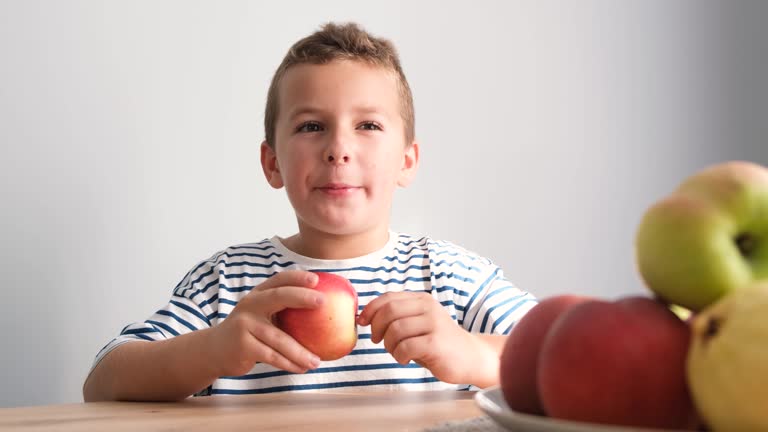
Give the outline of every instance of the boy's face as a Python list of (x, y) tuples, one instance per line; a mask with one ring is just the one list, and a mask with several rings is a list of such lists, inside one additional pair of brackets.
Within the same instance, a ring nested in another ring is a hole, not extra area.
[(344, 60), (321, 65), (304, 64), (291, 67), (283, 76), (279, 90), (279, 107), (274, 150), (263, 142), (261, 152), (261, 162), (268, 181), (275, 188), (285, 187), (301, 227), (337, 235), (355, 234), (388, 226), (393, 193), (397, 186), (406, 186), (414, 175), (418, 164), (418, 144), (406, 142), (397, 82), (394, 74), (382, 68), (355, 61)]

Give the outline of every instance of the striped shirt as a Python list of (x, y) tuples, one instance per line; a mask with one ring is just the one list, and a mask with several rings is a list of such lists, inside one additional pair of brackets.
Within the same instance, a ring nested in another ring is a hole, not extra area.
[[(112, 350), (121, 344), (136, 340), (157, 341), (220, 324), (250, 290), (278, 272), (291, 269), (331, 272), (346, 277), (357, 290), (360, 311), (374, 298), (388, 292), (406, 291), (430, 293), (460, 326), (472, 333), (507, 334), (513, 325), (537, 302), (532, 295), (515, 287), (491, 261), (448, 242), (437, 241), (427, 237), (417, 238), (403, 234), (392, 233), (386, 246), (378, 251), (361, 257), (344, 260), (318, 260), (298, 255), (285, 247), (277, 236), (260, 242), (229, 247), (195, 266), (176, 287), (168, 304), (144, 321), (128, 325), (96, 355), (94, 367)], [(350, 354), (338, 360), (324, 362), (316, 369), (303, 374), (296, 374), (277, 369), (268, 364), (258, 363), (244, 376), (222, 376), (197, 395), (216, 394), (241, 394), (332, 389), (453, 390), (469, 389), (468, 385), (447, 384), (436, 379), (429, 370), (413, 362), (401, 366), (384, 348), (383, 342), (373, 344), (369, 327), (358, 326), (358, 343)]]

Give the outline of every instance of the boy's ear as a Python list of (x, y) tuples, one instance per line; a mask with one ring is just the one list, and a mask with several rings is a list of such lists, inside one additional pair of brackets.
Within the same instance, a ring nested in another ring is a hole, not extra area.
[(405, 150), (403, 157), (403, 162), (397, 182), (398, 186), (405, 187), (409, 185), (415, 176), (418, 167), (419, 157), (419, 146), (418, 142), (414, 141)]
[(264, 140), (261, 145), (261, 164), (266, 179), (271, 186), (276, 189), (282, 188), (284, 185), (278, 163), (275, 150)]

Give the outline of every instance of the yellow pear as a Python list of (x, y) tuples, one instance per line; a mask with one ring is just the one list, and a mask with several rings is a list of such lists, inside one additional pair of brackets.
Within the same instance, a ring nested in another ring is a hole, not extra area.
[(697, 410), (711, 430), (727, 432), (744, 431), (768, 431), (768, 282), (763, 282), (734, 291), (693, 317), (692, 324), (692, 339), (687, 360), (687, 378)]

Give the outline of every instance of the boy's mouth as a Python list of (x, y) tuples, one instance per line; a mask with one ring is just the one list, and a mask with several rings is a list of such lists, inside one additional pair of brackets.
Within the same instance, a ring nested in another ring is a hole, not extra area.
[(360, 187), (347, 184), (343, 183), (328, 183), (324, 185), (317, 188), (319, 190), (327, 194), (335, 196), (343, 196), (351, 193), (361, 188)]
[(357, 188), (359, 187), (343, 183), (335, 183), (331, 182), (319, 187), (321, 189), (352, 189)]

